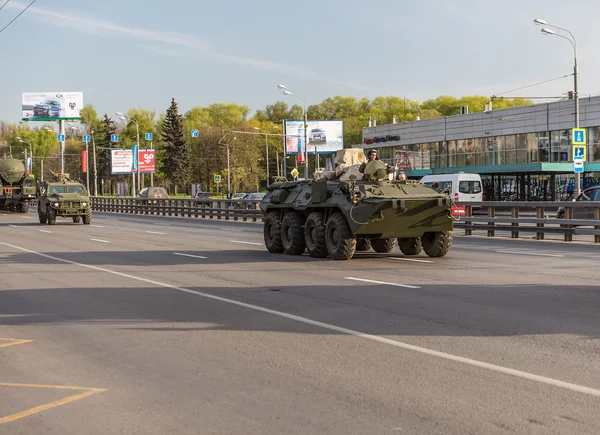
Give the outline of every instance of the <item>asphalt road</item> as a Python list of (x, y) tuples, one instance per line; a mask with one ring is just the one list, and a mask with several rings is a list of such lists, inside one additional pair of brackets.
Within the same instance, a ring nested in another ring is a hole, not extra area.
[(600, 434), (600, 344), (598, 246), (581, 243), (456, 237), (446, 258), (406, 257), (397, 250), (390, 254), (364, 253), (347, 262), (270, 254), (263, 246), (261, 224), (95, 214), (91, 226), (76, 225), (59, 218), (56, 226), (38, 225), (36, 215), (0, 214), (0, 434), (410, 434)]

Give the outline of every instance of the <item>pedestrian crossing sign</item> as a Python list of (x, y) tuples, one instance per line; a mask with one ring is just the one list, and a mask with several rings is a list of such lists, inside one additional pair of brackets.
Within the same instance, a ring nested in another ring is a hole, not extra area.
[(572, 144), (575, 145), (583, 145), (587, 144), (586, 135), (586, 129), (584, 128), (573, 128), (571, 138), (572, 136)]
[(573, 148), (573, 160), (581, 160), (586, 161), (587, 159), (587, 147), (584, 145), (574, 145)]

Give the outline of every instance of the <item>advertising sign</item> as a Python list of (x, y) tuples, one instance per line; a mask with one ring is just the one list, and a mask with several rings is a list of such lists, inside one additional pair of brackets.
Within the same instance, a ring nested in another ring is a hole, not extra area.
[(80, 120), (80, 111), (83, 107), (83, 92), (29, 92), (27, 93), (22, 93), (22, 120), (27, 121), (42, 121), (65, 120)]
[[(314, 154), (315, 150), (320, 154), (327, 154), (334, 153), (338, 150), (343, 149), (343, 121), (339, 120), (331, 121), (307, 121), (307, 127), (306, 138), (308, 142), (308, 154)], [(286, 154), (296, 154), (304, 152), (304, 121), (300, 120), (286, 120), (284, 123), (284, 129), (286, 149)]]
[(395, 150), (395, 165), (401, 170), (411, 170), (430, 169), (430, 150), (416, 151), (409, 151)]
[[(111, 152), (111, 174), (130, 174), (139, 172), (135, 168), (136, 163), (134, 159), (133, 149), (113, 149)], [(138, 158), (137, 163), (140, 173), (155, 173), (155, 149), (140, 149), (138, 152)]]
[(139, 172), (143, 174), (148, 173), (155, 173), (155, 149), (140, 149), (138, 155), (138, 164)]

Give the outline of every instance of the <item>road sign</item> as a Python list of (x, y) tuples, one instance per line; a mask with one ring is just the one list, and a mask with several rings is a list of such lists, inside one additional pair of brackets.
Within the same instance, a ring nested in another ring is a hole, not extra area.
[(65, 140), (65, 135), (63, 134), (58, 134), (57, 137), (59, 142), (64, 142)]
[(83, 142), (85, 143), (89, 143), (91, 139), (91, 136), (89, 135), (84, 135), (83, 138)]
[(119, 141), (118, 140), (119, 135), (117, 134), (111, 134), (111, 142), (115, 143)]
[(293, 168), (291, 172), (290, 172), (293, 177), (297, 177), (299, 173), (297, 169), (295, 168)]
[(143, 174), (144, 173), (155, 173), (155, 149), (140, 149), (138, 155), (138, 171)]
[(573, 148), (573, 160), (587, 160), (587, 147), (584, 145), (574, 145)]
[(151, 133), (145, 133), (145, 140), (148, 141), (152, 141), (153, 139), (153, 134)]
[(199, 131), (197, 130), (192, 130), (191, 133), (192, 137), (199, 137)]
[(572, 131), (572, 144), (575, 145), (583, 145), (587, 144), (586, 135), (586, 129), (582, 128), (573, 128)]
[(216, 183), (220, 183), (221, 181), (221, 175), (215, 174), (214, 177), (214, 182)]
[(577, 159), (575, 160), (574, 161), (574, 173), (580, 173), (584, 172), (584, 163), (583, 159)]

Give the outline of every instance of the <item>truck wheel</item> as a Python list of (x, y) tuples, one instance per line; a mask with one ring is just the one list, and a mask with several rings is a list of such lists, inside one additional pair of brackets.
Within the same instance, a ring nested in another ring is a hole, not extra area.
[(308, 252), (311, 257), (318, 258), (327, 258), (328, 252), (325, 237), (325, 226), (323, 213), (317, 212), (313, 212), (308, 217), (305, 224), (305, 241)]
[(356, 245), (356, 251), (369, 251), (372, 247), (372, 245), (371, 240), (364, 238), (357, 238)]
[(20, 213), (28, 213), (29, 211), (29, 203), (27, 202), (22, 202), (17, 205), (17, 211)]
[(286, 213), (281, 223), (281, 237), (284, 253), (291, 255), (301, 255), (306, 249), (303, 226), (305, 221), (303, 216), (297, 212), (293, 211)]
[(56, 212), (53, 208), (49, 207), (48, 206), (46, 216), (48, 225), (55, 225), (56, 221)]
[(339, 213), (332, 214), (327, 222), (325, 234), (326, 244), (329, 255), (332, 258), (336, 260), (348, 260), (354, 255), (356, 247), (356, 240), (346, 219), (343, 214)]
[(89, 206), (86, 210), (86, 214), (84, 215), (83, 216), (83, 224), (85, 225), (89, 225), (91, 222), (92, 214), (92, 210)]
[(451, 246), (452, 242), (452, 234), (447, 231), (442, 232), (428, 232), (423, 235), (421, 239), (422, 241), (423, 249), (428, 256), (433, 257), (441, 257), (445, 256), (448, 252)]
[(263, 229), (265, 245), (269, 252), (274, 253), (283, 253), (283, 246), (281, 238), (281, 226), (280, 213), (277, 211), (272, 211), (267, 213), (264, 224), (264, 229)]
[(79, 216), (75, 216), (72, 218), (73, 222), (73, 223), (78, 224), (81, 222), (81, 217)]
[(38, 212), (39, 219), (39, 223), (42, 224), (46, 224), (47, 220), (47, 218), (45, 214), (41, 212)]
[(421, 238), (397, 238), (398, 245), (401, 252), (406, 255), (419, 255), (422, 251), (422, 247)]
[(381, 253), (387, 253), (391, 252), (396, 245), (396, 238), (379, 238), (381, 239), (376, 239), (371, 242), (373, 248), (376, 252)]

